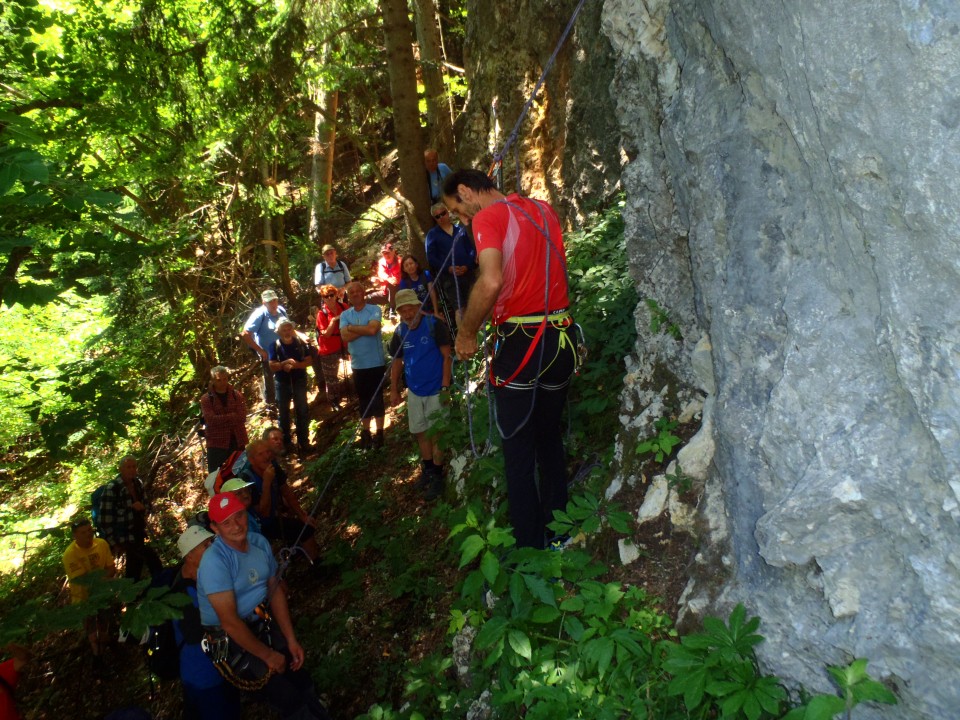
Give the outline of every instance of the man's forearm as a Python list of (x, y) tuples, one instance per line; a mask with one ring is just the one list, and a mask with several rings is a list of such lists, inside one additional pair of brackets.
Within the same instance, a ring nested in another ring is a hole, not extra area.
[(470, 294), (468, 304), (460, 324), (460, 331), (475, 335), (489, 315), (495, 304), (500, 288), (499, 283), (482, 276), (477, 281)]
[(269, 647), (258, 639), (251, 630), (236, 614), (229, 617), (220, 617), (221, 625), (228, 636), (242, 648), (265, 662), (271, 651)]

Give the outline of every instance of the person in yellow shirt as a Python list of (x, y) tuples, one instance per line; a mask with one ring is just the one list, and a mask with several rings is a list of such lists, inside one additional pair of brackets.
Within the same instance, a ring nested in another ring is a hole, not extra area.
[[(114, 562), (109, 545), (105, 540), (95, 537), (94, 530), (89, 519), (81, 518), (71, 523), (73, 541), (63, 555), (63, 564), (70, 584), (72, 603), (78, 603), (86, 599), (89, 594), (88, 588), (73, 580), (95, 570), (103, 570), (105, 578), (113, 578), (116, 573)], [(104, 610), (85, 618), (84, 627), (95, 656), (99, 656), (109, 631), (109, 611)]]

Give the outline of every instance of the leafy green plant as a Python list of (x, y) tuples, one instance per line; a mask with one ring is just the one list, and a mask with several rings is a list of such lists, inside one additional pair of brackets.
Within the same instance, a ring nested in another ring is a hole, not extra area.
[(661, 308), (657, 301), (651, 298), (648, 298), (644, 301), (651, 313), (650, 326), (651, 332), (658, 333), (662, 330), (664, 331), (676, 340), (682, 340), (682, 334), (678, 325), (674, 322), (672, 322), (665, 310)]
[(674, 448), (681, 443), (681, 439), (672, 432), (678, 427), (678, 422), (663, 418), (659, 418), (654, 424), (657, 435), (638, 444), (635, 451), (640, 455), (652, 453), (656, 462), (661, 463), (672, 454)]
[(718, 618), (710, 617), (704, 618), (704, 631), (681, 638), (680, 643), (663, 645), (667, 656), (662, 668), (672, 676), (667, 689), (670, 696), (681, 696), (685, 707), (692, 717), (701, 718), (714, 717), (715, 709), (719, 709), (722, 717), (744, 717), (750, 720), (758, 720), (763, 717), (778, 717), (787, 695), (777, 678), (761, 675), (754, 654), (754, 647), (764, 640), (757, 632), (760, 622), (758, 616), (747, 620), (744, 606), (740, 604), (731, 613), (728, 625)]
[(782, 720), (829, 720), (842, 713), (845, 720), (850, 720), (853, 708), (864, 702), (877, 702), (887, 704), (896, 704), (897, 700), (894, 694), (880, 682), (872, 679), (867, 672), (868, 661), (864, 659), (856, 659), (846, 666), (830, 666), (826, 669), (841, 691), (842, 696), (822, 694), (814, 696), (805, 704), (790, 711)]
[(689, 492), (692, 488), (693, 484), (693, 479), (683, 471), (682, 467), (677, 463), (676, 471), (671, 474), (666, 474), (666, 479), (669, 487), (681, 494)]

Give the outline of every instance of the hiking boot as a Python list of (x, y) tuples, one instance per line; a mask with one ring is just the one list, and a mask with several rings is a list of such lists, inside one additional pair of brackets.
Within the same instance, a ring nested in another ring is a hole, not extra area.
[(433, 477), (432, 466), (433, 468), (432, 462), (426, 461), (421, 461), (421, 468), (418, 476), (414, 483), (414, 488), (419, 491), (426, 491)]
[(430, 502), (434, 501), (443, 495), (444, 489), (444, 481), (442, 475), (431, 474), (429, 484), (424, 494), (425, 501)]
[(384, 447), (384, 435), (382, 429), (376, 433), (373, 439), (372, 447), (379, 449)]
[(369, 430), (365, 429), (361, 429), (360, 436), (358, 440), (357, 445), (359, 449), (364, 450), (370, 448), (372, 445), (372, 439)]

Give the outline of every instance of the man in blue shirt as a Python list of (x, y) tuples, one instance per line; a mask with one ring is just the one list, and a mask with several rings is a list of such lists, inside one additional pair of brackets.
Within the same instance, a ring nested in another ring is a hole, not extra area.
[(343, 296), (343, 290), (346, 284), (351, 281), (351, 277), (348, 266), (338, 258), (336, 249), (332, 245), (328, 244), (323, 246), (322, 253), (323, 260), (315, 266), (314, 284), (318, 292), (323, 285), (333, 285), (338, 291), (341, 300)]
[(442, 299), (448, 310), (451, 322), (455, 322), (467, 304), (467, 299), (475, 281), (477, 264), (477, 255), (475, 245), (463, 226), (454, 224), (447, 208), (443, 203), (436, 203), (430, 208), (437, 225), (426, 234), (425, 243), (428, 263), (439, 284)]
[(225, 681), (201, 647), (203, 635), (196, 582), (201, 559), (213, 541), (214, 535), (200, 526), (191, 526), (178, 537), (177, 546), (184, 563), (173, 585), (173, 591), (186, 593), (191, 600), (191, 605), (184, 609), (183, 619), (174, 621), (174, 632), (179, 651), (181, 684), (184, 692), (184, 706), (183, 717), (187, 720), (230, 720), (239, 717), (241, 710), (239, 692)]
[[(381, 312), (379, 306), (367, 304), (363, 286), (356, 282), (347, 284), (347, 296), (351, 306), (340, 315), (340, 328), (342, 340), (348, 344), (355, 388), (359, 401), (362, 425), (359, 448), (382, 447), (384, 443), (383, 432), (385, 409), (382, 392), (382, 384), (386, 368), (381, 331)], [(376, 422), (376, 438), (371, 438), (371, 427)]]
[(270, 368), (268, 350), (278, 339), (277, 326), (281, 318), (287, 317), (285, 309), (279, 305), (279, 299), (277, 293), (271, 289), (267, 289), (261, 294), (262, 306), (251, 313), (241, 333), (241, 339), (250, 349), (258, 355), (262, 364), (263, 380), (262, 386), (264, 402), (269, 406), (276, 406), (276, 398), (273, 374)]
[(391, 369), (391, 405), (398, 405), (400, 401), (399, 382), (402, 369), (407, 383), (407, 409), (409, 429), (416, 439), (420, 450), (422, 469), (419, 485), (424, 489), (426, 500), (436, 499), (442, 492), (442, 453), (436, 436), (428, 437), (427, 432), (442, 413), (441, 392), (448, 390), (451, 382), (452, 357), (450, 336), (445, 324), (434, 317), (422, 314), (419, 299), (413, 290), (405, 289), (396, 293), (397, 310), (402, 320), (392, 338), (389, 350), (394, 359)]
[[(309, 674), (304, 668), (305, 651), (296, 638), (286, 596), (281, 587), (276, 564), (269, 543), (263, 536), (248, 531), (246, 507), (231, 493), (220, 493), (211, 498), (209, 505), (211, 528), (217, 537), (201, 558), (197, 583), (200, 614), (203, 625), (215, 632), (222, 630), (232, 643), (267, 667), (271, 673), (265, 685), (258, 693), (261, 698), (278, 709), (284, 718), (318, 718), (328, 720), (329, 716), (314, 694)], [(262, 641), (248, 623), (255, 624), (268, 608), (273, 623), (285, 642), (286, 648), (275, 649)]]

